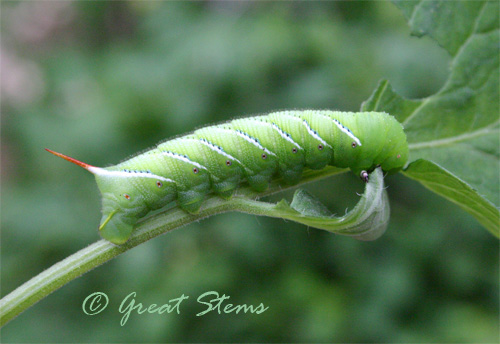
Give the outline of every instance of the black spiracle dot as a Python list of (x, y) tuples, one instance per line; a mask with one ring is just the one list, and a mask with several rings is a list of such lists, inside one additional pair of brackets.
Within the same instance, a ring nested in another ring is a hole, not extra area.
[(323, 145), (319, 144), (318, 146), (318, 150), (323, 150), (324, 146), (323, 148)]
[(130, 195), (126, 194), (123, 194), (124, 198), (128, 200), (132, 199), (131, 198)]
[(226, 163), (227, 166), (231, 166), (232, 164), (233, 163), (229, 160), (227, 160)]
[(261, 159), (265, 159), (263, 160), (267, 159), (267, 156), (264, 152), (261, 157), (263, 158)]
[(293, 153), (297, 153), (298, 149), (297, 151), (297, 148), (294, 147), (292, 150)]
[(157, 181), (156, 184), (160, 189), (163, 185), (161, 181)]
[(351, 145), (352, 148), (356, 148), (357, 147), (357, 143), (356, 142), (352, 142)]
[(193, 173), (197, 174), (199, 172), (198, 168), (194, 167), (196, 168), (193, 168)]

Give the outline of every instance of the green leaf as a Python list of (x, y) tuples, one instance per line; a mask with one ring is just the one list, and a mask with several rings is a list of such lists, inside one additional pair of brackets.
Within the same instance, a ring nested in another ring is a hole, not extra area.
[(435, 163), (422, 159), (412, 162), (404, 173), (407, 176), (420, 182), (429, 189), (441, 195), (451, 201), (457, 204), (463, 209), (471, 214), (495, 236), (500, 237), (499, 225), (500, 221), (500, 216), (498, 210), (493, 204), (482, 197), (466, 183)]
[[(403, 125), (407, 134), (410, 150), (410, 161), (420, 161), (407, 167), (405, 174), (463, 208), (494, 233), (498, 233), (500, 212), (492, 205), (500, 206), (500, 137), (499, 54), (500, 46), (499, 3), (495, 1), (394, 1), (407, 18), (413, 34), (417, 36), (429, 35), (452, 55), (449, 79), (439, 92), (424, 99), (412, 100), (399, 96), (385, 80), (381, 82), (370, 98), (362, 104), (362, 111), (385, 111), (395, 116)], [(428, 170), (435, 173), (436, 180), (429, 180), (423, 172)]]
[[(264, 211), (261, 215), (276, 217), (292, 220), (315, 228), (326, 230), (332, 233), (350, 236), (360, 240), (374, 240), (380, 237), (385, 231), (389, 222), (390, 208), (387, 194), (384, 185), (383, 174), (380, 168), (371, 173), (369, 182), (366, 185), (365, 190), (358, 204), (349, 212), (343, 216), (339, 217), (335, 217), (319, 200), (303, 190), (299, 189), (295, 192), (292, 203), (290, 204), (283, 200), (268, 209), (263, 201), (254, 203), (263, 203)], [(252, 213), (256, 215), (255, 206)]]

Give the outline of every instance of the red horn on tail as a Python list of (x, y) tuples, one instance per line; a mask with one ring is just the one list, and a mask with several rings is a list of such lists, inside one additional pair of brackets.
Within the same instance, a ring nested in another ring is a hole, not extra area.
[(46, 148), (45, 149), (45, 150), (53, 154), (66, 160), (79, 166), (85, 168), (83, 169), (89, 170), (89, 168), (95, 168), (95, 166), (90, 165), (86, 163), (82, 162), (78, 160), (65, 155), (51, 150)]

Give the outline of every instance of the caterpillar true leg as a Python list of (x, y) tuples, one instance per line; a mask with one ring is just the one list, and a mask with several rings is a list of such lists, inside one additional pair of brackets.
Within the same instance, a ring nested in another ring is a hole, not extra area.
[(360, 177), (366, 184), (369, 180), (369, 175), (367, 171), (363, 170), (360, 174)]

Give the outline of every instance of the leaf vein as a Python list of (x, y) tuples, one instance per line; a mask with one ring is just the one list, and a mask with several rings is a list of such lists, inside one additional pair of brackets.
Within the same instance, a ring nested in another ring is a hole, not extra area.
[(480, 10), (469, 35), (457, 51), (452, 61), (452, 63), (455, 61), (469, 43), (471, 39), (475, 36), (479, 21), (482, 16), (487, 4), (486, 0), (483, 4), (482, 8)]
[(410, 26), (411, 27), (415, 18), (415, 16), (421, 6), (422, 6), (423, 2), (424, 1), (420, 1), (413, 9), (411, 16), (409, 18), (408, 23)]
[(415, 108), (411, 114), (402, 122), (403, 126), (404, 126), (420, 111), (422, 107), (423, 107), (434, 97), (428, 97), (424, 99), (423, 100), (419, 106)]
[(409, 145), (410, 150), (420, 149), (425, 148), (433, 147), (450, 144), (474, 138), (479, 136), (497, 132), (499, 131), (499, 128), (494, 128), (500, 121), (498, 121), (488, 126), (478, 130), (460, 135), (446, 138), (429, 141), (422, 142), (410, 144)]
[[(471, 32), (468, 37), (460, 47), (457, 52), (453, 58), (451, 62), (452, 65), (468, 44), (471, 39), (475, 36), (479, 21), (487, 5), (487, 1), (484, 1), (482, 7), (478, 13), (478, 15), (472, 27)], [(422, 108), (431, 100), (444, 94), (442, 91), (446, 90), (448, 85), (449, 79), (440, 91), (436, 94), (432, 96), (425, 98), (419, 106), (412, 111), (406, 119), (402, 122), (403, 126), (404, 126), (417, 115)], [(415, 9), (418, 7), (416, 5)], [(413, 19), (413, 13), (412, 16)]]
[(381, 92), (380, 91), (380, 95), (377, 100), (374, 107), (374, 111), (377, 111), (378, 110), (378, 106), (382, 97), (382, 96), (385, 92), (385, 89), (386, 91), (388, 84), (389, 86), (389, 82), (387, 81), (386, 81), (384, 86)]

